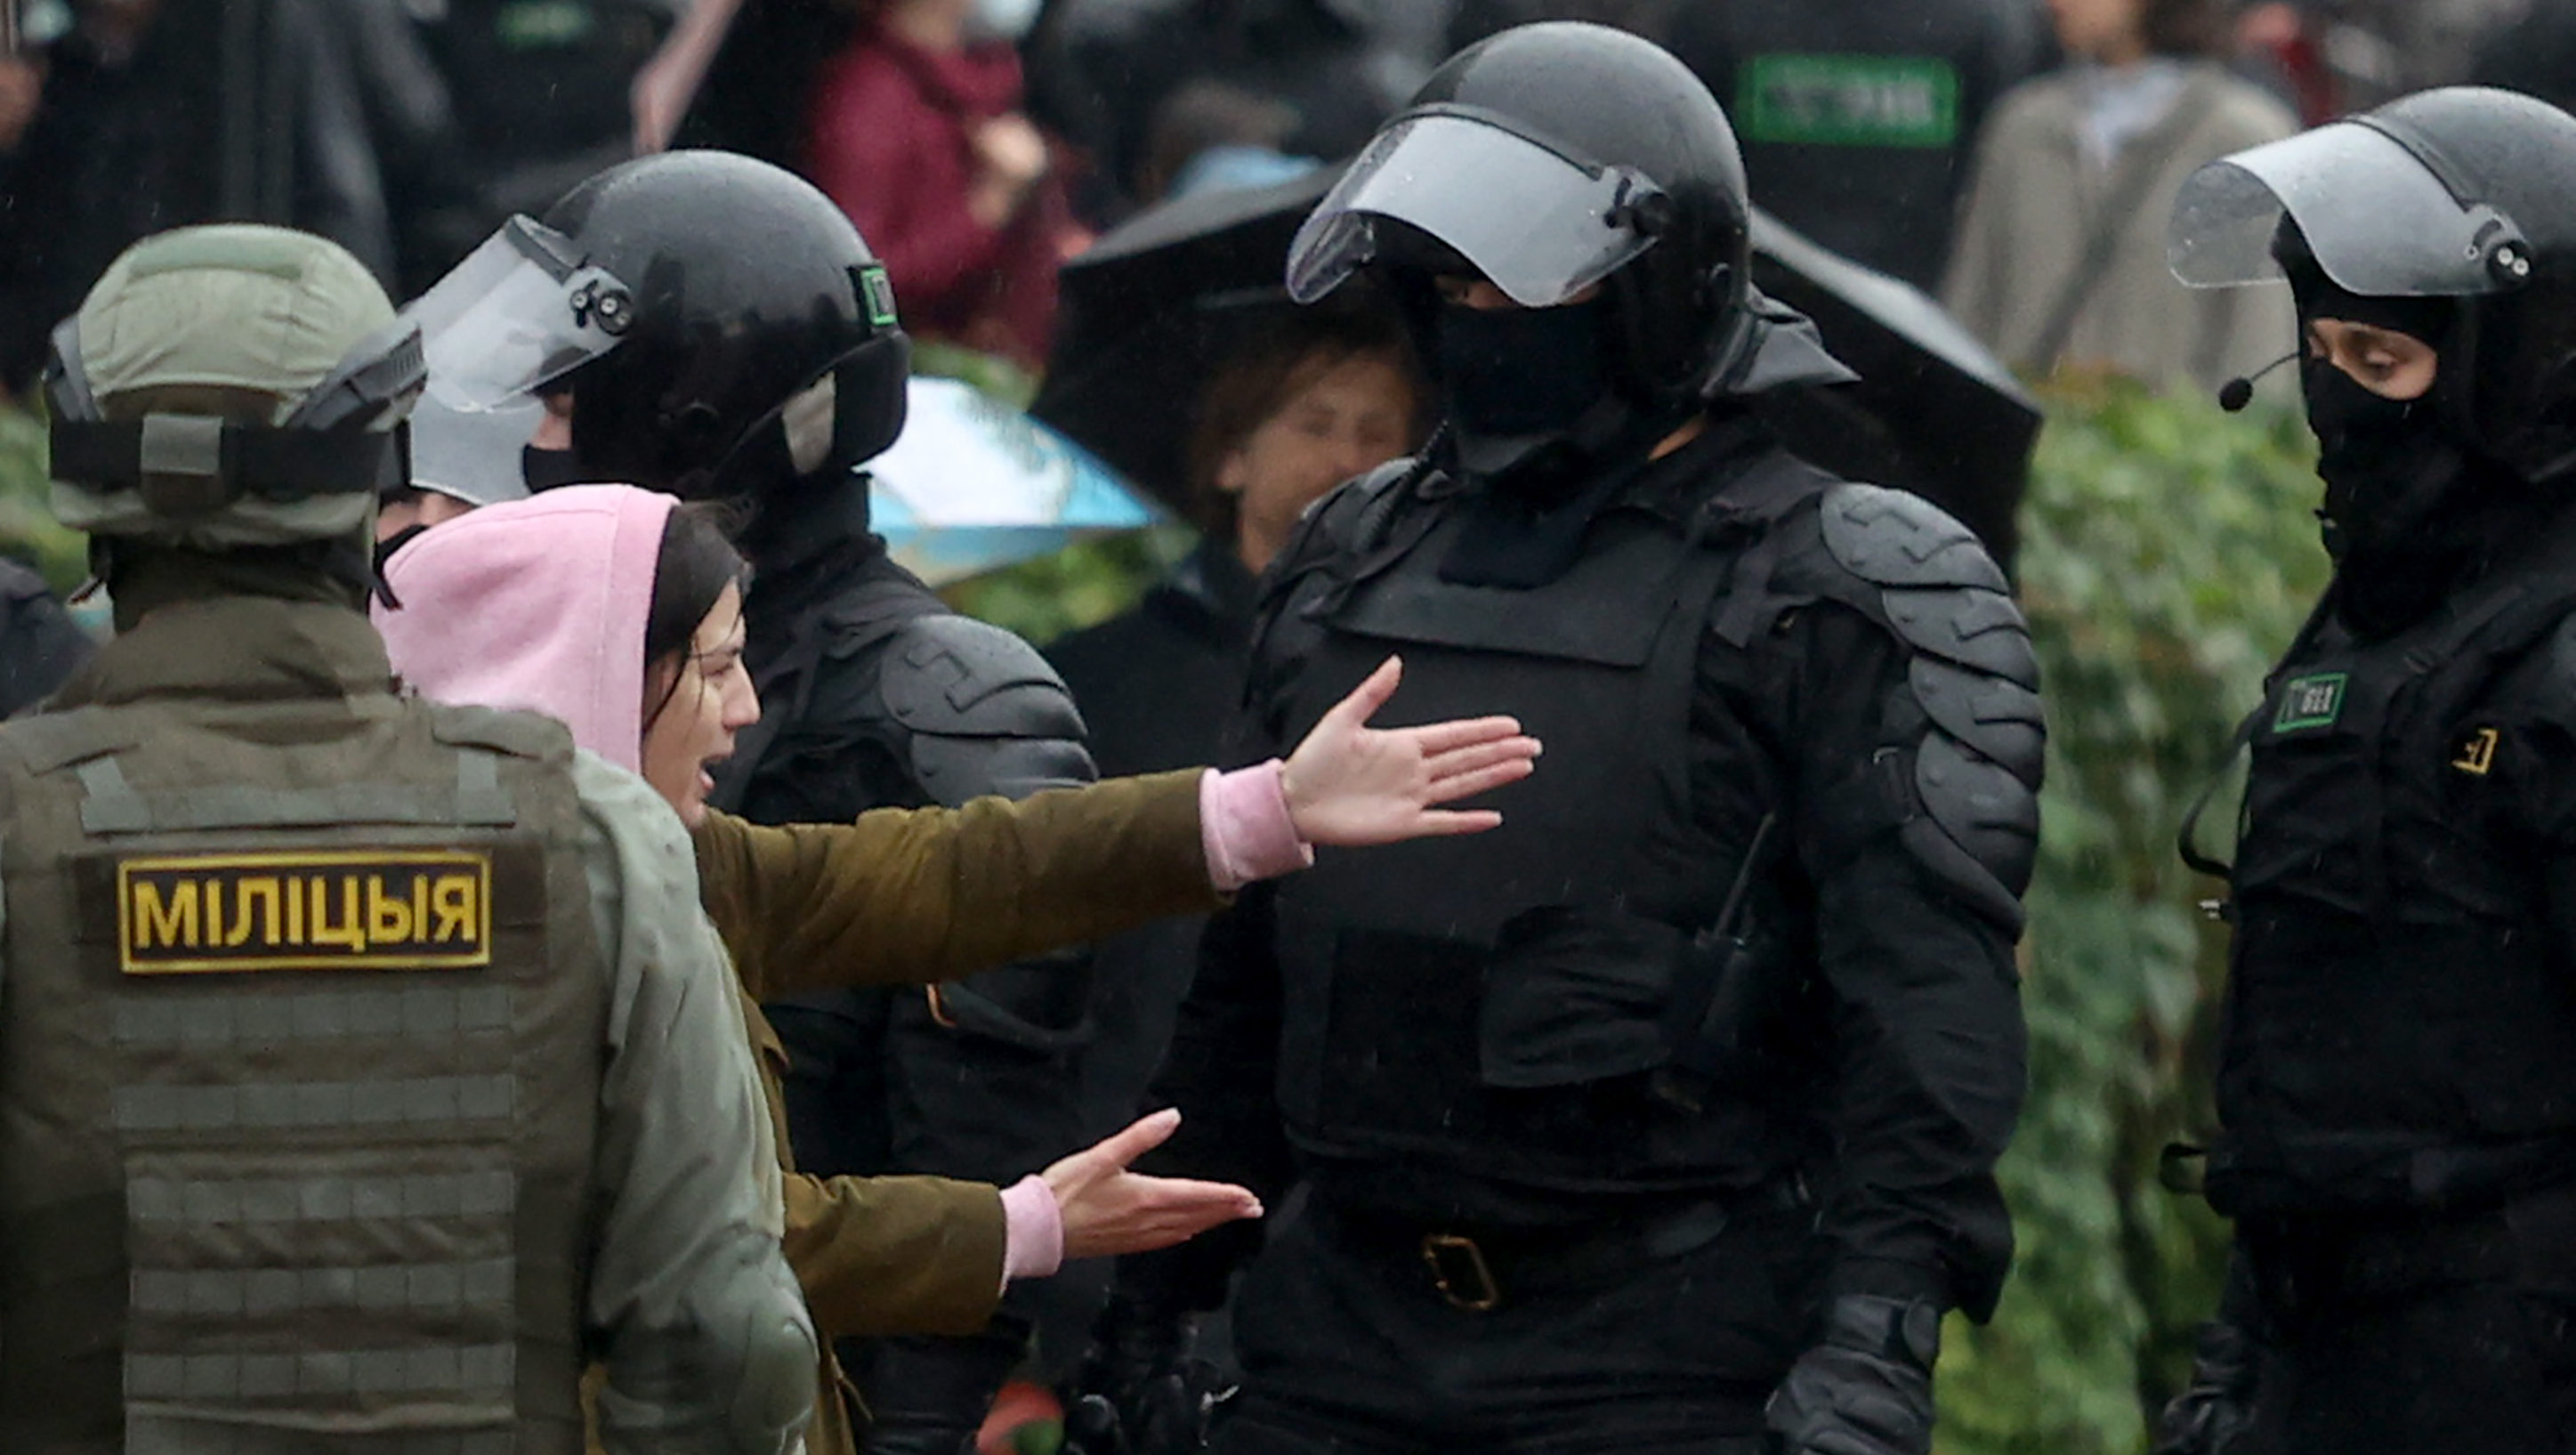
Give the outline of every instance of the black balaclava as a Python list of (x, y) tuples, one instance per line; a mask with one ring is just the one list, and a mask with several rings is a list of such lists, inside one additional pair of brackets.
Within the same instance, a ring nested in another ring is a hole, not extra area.
[[(2520, 539), (2531, 523), (2535, 493), (2518, 489), (2509, 474), (2460, 437), (2443, 399), (2463, 382), (2444, 375), (2419, 399), (2391, 400), (2372, 392), (2326, 360), (2309, 354), (2300, 361), (2307, 417), (2320, 445), (2318, 472), (2326, 487), (2320, 516), (2324, 543), (2337, 564), (2338, 614), (2354, 631), (2384, 637), (2422, 619), (2457, 585)], [(2313, 319), (2329, 318), (2397, 331), (2435, 347), (2443, 371), (2462, 366), (2455, 343), (2459, 303), (2446, 297), (2388, 297), (2353, 294), (2333, 282), (2297, 248), (2285, 256), (2303, 334)]]
[(1447, 418), (1442, 463), (1482, 488), (1467, 506), (1463, 532), (1439, 570), (1452, 583), (1522, 590), (1543, 585), (1569, 570), (1600, 507), (1661, 440), (1699, 411), (1699, 405), (1659, 412), (1640, 409), (1614, 388), (1608, 345), (1615, 322), (1607, 290), (1590, 300), (1548, 308), (1480, 310), (1442, 302), (1431, 313), (1431, 349)]
[(1436, 315), (1436, 363), (1453, 427), (1469, 451), (1485, 440), (1503, 441), (1570, 432), (1609, 389), (1601, 358), (1605, 300), (1599, 296), (1586, 302), (1541, 309), (1508, 308), (1485, 310), (1445, 303)]
[(570, 448), (548, 448), (531, 444), (522, 447), (522, 475), (527, 488), (534, 493), (565, 486), (597, 482), (599, 471), (587, 469), (580, 463), (577, 452)]

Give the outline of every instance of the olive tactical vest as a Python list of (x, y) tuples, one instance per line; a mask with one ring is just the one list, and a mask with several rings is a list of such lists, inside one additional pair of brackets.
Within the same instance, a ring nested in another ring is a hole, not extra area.
[(0, 1016), (0, 1451), (126, 1452), (130, 1455), (506, 1455), (581, 1449), (577, 1388), (608, 983), (591, 913), (566, 731), (532, 717), (363, 696), (283, 701), (159, 701), (41, 716), (0, 730), (0, 881), (5, 881), (6, 954)]

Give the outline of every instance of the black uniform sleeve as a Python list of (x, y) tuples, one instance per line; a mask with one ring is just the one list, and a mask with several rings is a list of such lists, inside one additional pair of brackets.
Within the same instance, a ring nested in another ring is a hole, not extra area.
[[(1277, 1207), (1296, 1173), (1274, 1094), (1281, 1016), (1281, 981), (1272, 938), (1272, 890), (1265, 884), (1248, 888), (1232, 907), (1211, 920), (1203, 937), (1197, 975), (1181, 1010), (1165, 1061), (1148, 1095), (1150, 1105), (1179, 1107), (1184, 1119), (1172, 1138), (1137, 1163), (1142, 1172), (1230, 1181), (1248, 1187), (1269, 1206)], [(1262, 1238), (1258, 1223), (1230, 1223), (1170, 1250), (1120, 1260), (1119, 1290), (1151, 1308), (1170, 1312), (1211, 1310), (1223, 1303), (1230, 1273), (1257, 1252)]]
[[(1090, 951), (1086, 948), (1043, 956), (976, 975), (929, 993), (900, 995), (887, 1042), (896, 1164), (904, 1170), (1006, 1183), (1078, 1148), (1082, 1131), (1074, 1057), (1087, 1029)], [(884, 649), (881, 689), (888, 713), (900, 729), (913, 782), (926, 800), (953, 807), (988, 794), (1018, 799), (1045, 789), (1084, 785), (1097, 778), (1069, 690), (1032, 647), (1006, 632), (962, 616), (918, 617)]]
[(1832, 1027), (1830, 1127), (1838, 1155), (1827, 1182), (1821, 1225), (1833, 1263), (1828, 1292), (1930, 1298), (1981, 1317), (1990, 1313), (2010, 1259), (2013, 1234), (1992, 1172), (2017, 1120), (2025, 1084), (2025, 1042), (2009, 928), (1965, 899), (1921, 860), (1902, 838), (1915, 790), (1906, 771), (1931, 731), (1907, 683), (1910, 654), (1901, 642), (1849, 609), (1825, 603), (1801, 613), (1781, 642), (1781, 702), (1795, 704), (1784, 741), (1793, 745), (1788, 826), (1814, 895), (1817, 960)]
[[(1982, 1318), (1990, 1314), (2011, 1257), (2012, 1229), (1992, 1172), (2015, 1125), (2025, 1090), (2026, 1048), (2013, 951), (2036, 844), (2042, 732), (2029, 638), (1993, 566), (1963, 527), (1911, 497), (1849, 485), (1825, 496), (1821, 536), (1790, 569), (1794, 607), (1741, 651), (1714, 637), (1704, 658), (1703, 693), (1731, 701), (1704, 719), (1760, 724), (1762, 756), (1782, 765), (1781, 811), (1814, 912), (1814, 959), (1830, 1042), (1824, 1118), (1833, 1156), (1823, 1171), (1821, 1228), (1831, 1264), (1827, 1292), (1930, 1298)], [(1736, 746), (1704, 736), (1712, 756), (1697, 776), (1712, 779)]]

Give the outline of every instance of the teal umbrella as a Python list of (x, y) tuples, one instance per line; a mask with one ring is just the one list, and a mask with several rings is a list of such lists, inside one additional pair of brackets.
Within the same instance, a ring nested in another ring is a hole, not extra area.
[(909, 383), (906, 427), (894, 445), (870, 464), (872, 524), (886, 539), (894, 558), (935, 587), (1052, 553), (1081, 538), (1145, 528), (1167, 519), (1095, 456), (1057, 431), (957, 380), (916, 377)]

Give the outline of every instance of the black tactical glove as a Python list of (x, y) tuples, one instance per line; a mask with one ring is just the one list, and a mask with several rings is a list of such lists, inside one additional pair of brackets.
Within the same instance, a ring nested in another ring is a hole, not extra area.
[(870, 1419), (861, 1447), (865, 1455), (962, 1455), (969, 1451), (998, 1391), (1025, 1356), (1025, 1338), (987, 1335), (958, 1339), (891, 1339), (871, 1349), (861, 1384)]
[(2160, 1420), (2152, 1455), (2251, 1455), (2255, 1448), (2257, 1374), (2263, 1351), (2260, 1309), (2250, 1269), (2242, 1252), (2231, 1257), (2217, 1318), (2201, 1326), (2195, 1337), (2195, 1361), (2189, 1386), (2166, 1405)]
[(1095, 1326), (1092, 1344), (1065, 1395), (1066, 1455), (1189, 1455), (1204, 1448), (1210, 1408), (1229, 1391), (1218, 1390), (1215, 1367), (1194, 1357), (1194, 1320), (1188, 1314), (1163, 1312), (1123, 1295), (1113, 1297)]
[(1786, 1455), (1927, 1455), (1935, 1417), (1932, 1372), (1938, 1349), (1941, 1312), (1932, 1302), (1850, 1294), (1834, 1300), (1826, 1310), (1821, 1338), (1792, 1367), (1768, 1403), (1767, 1421)]

